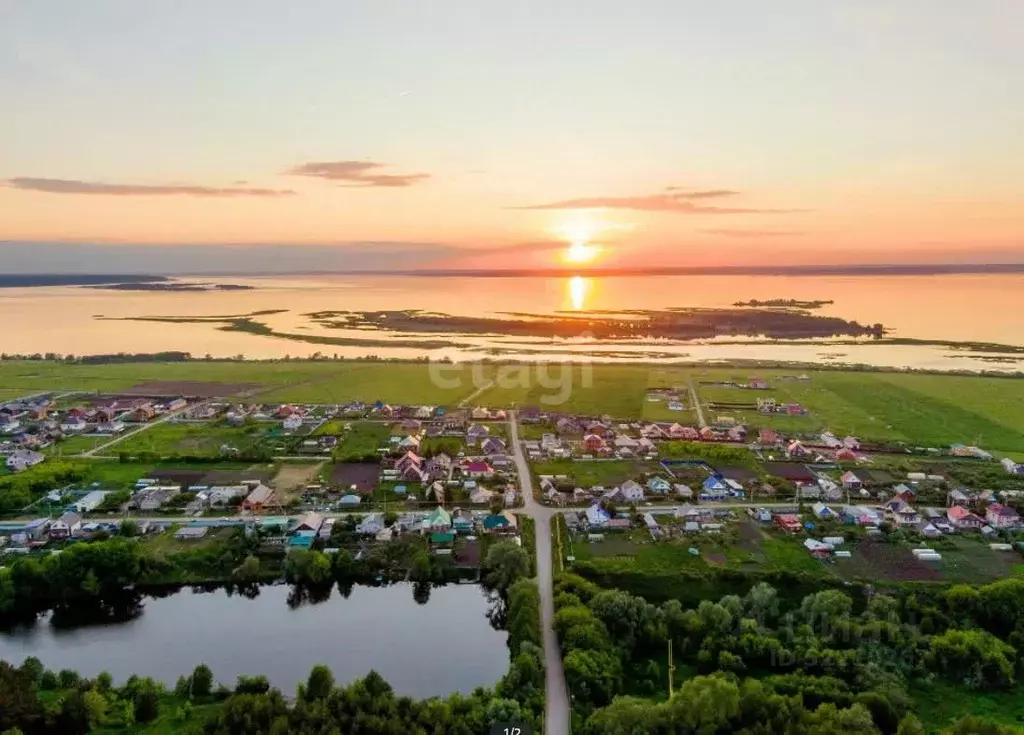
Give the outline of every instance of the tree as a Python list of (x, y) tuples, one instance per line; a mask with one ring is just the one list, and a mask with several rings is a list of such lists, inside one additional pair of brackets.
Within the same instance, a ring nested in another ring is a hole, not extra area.
[(206, 664), (199, 664), (193, 671), (191, 677), (191, 692), (193, 698), (205, 698), (210, 696), (213, 684), (213, 672)]
[(178, 677), (174, 689), (175, 698), (188, 700), (191, 696), (191, 679), (183, 675)]
[(530, 577), (530, 558), (528, 552), (520, 546), (510, 541), (502, 541), (491, 546), (488, 550), (483, 565), (483, 579), (485, 586), (499, 594), (503, 599), (507, 597), (508, 590), (521, 578)]
[(74, 689), (65, 695), (61, 700), (56, 722), (60, 732), (75, 735), (83, 735), (90, 731), (90, 713), (83, 694), (80, 690)]
[(159, 715), (159, 697), (162, 692), (163, 687), (150, 677), (143, 677), (131, 676), (122, 691), (122, 695), (133, 703), (135, 721), (139, 723), (145, 723), (153, 721)]
[(1016, 650), (982, 629), (961, 630), (952, 629), (931, 638), (926, 659), (928, 664), (955, 681), (963, 681), (969, 688), (981, 688), (989, 686), (1008, 686), (1014, 682), (1014, 663), (1016, 659)]
[(996, 723), (984, 718), (968, 715), (957, 720), (953, 726), (942, 731), (942, 735), (1015, 735), (1018, 731), (1014, 728)]
[(103, 671), (96, 677), (95, 686), (98, 691), (105, 694), (113, 688), (113, 680), (111, 675), (108, 671)]
[(307, 680), (305, 690), (305, 699), (308, 701), (318, 701), (325, 700), (330, 694), (334, 687), (334, 678), (330, 668), (324, 665), (317, 665), (312, 668)]
[(28, 676), (37, 686), (45, 669), (39, 659), (30, 655), (25, 659), (20, 668), (20, 671)]
[(137, 537), (140, 532), (139, 524), (134, 519), (125, 519), (121, 521), (119, 528), (119, 532), (122, 537), (127, 538)]
[(900, 722), (897, 731), (897, 735), (926, 735), (926, 731), (916, 716), (911, 713), (907, 713)]
[(235, 691), (236, 694), (266, 694), (270, 689), (270, 685), (268, 679), (264, 676), (248, 676), (240, 675), (237, 680)]
[(659, 731), (665, 720), (665, 709), (660, 706), (652, 706), (650, 701), (629, 696), (619, 696), (608, 706), (598, 710), (585, 721), (585, 733), (589, 735), (645, 735)]
[(690, 731), (698, 733), (712, 733), (721, 729), (728, 729), (728, 723), (738, 717), (741, 712), (739, 685), (722, 675), (717, 674), (709, 676), (699, 676), (686, 680), (669, 702), (673, 722), (684, 724)]
[(564, 656), (564, 667), (567, 685), (574, 696), (584, 703), (600, 706), (607, 705), (620, 690), (622, 674), (620, 658), (616, 652), (589, 650), (571, 650)]
[(69, 689), (77, 687), (80, 680), (79, 674), (75, 671), (70, 669), (63, 669), (59, 672), (58, 677), (59, 685), (61, 689)]
[(302, 549), (290, 551), (285, 561), (285, 576), (287, 581), (292, 584), (315, 586), (322, 585), (330, 581), (332, 572), (331, 562), (322, 552)]
[(870, 712), (862, 705), (858, 704), (846, 709), (838, 709), (834, 704), (823, 704), (807, 717), (807, 731), (816, 735), (877, 735), (879, 731), (872, 720)]
[(108, 705), (107, 699), (99, 692), (92, 688), (84, 693), (83, 698), (84, 704), (88, 714), (88, 719), (90, 726), (94, 726), (104, 723)]
[(20, 727), (31, 731), (42, 719), (44, 710), (35, 688), (35, 683), (30, 674), (14, 667), (4, 661), (0, 661), (0, 731)]
[(410, 564), (409, 575), (410, 579), (415, 582), (420, 582), (429, 581), (432, 576), (432, 564), (429, 556), (425, 551), (421, 550), (416, 552)]
[(259, 580), (261, 575), (260, 570), (260, 562), (257, 556), (251, 554), (247, 556), (242, 564), (234, 569), (233, 576), (236, 580), (244, 582), (250, 582)]

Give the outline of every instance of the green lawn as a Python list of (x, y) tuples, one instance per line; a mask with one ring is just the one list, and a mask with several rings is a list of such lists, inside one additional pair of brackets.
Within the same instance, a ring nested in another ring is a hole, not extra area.
[[(311, 376), (262, 395), (260, 399), (270, 402), (315, 403), (340, 403), (352, 400), (400, 404), (454, 406), (477, 390), (473, 378), (473, 372), (469, 366), (446, 366), (438, 368), (422, 363), (353, 363), (335, 363), (333, 372), (318, 376)], [(491, 368), (485, 366), (483, 375), (489, 375)]]
[(573, 484), (583, 487), (599, 486), (610, 487), (616, 486), (630, 479), (640, 481), (641, 474), (650, 473), (658, 473), (665, 474), (657, 463), (632, 460), (591, 461), (553, 460), (533, 463), (531, 468), (534, 476), (547, 475), (566, 475)]
[(474, 399), (473, 403), (492, 407), (533, 406), (552, 412), (572, 412), (590, 415), (608, 414), (614, 417), (640, 416), (644, 408), (649, 368), (641, 366), (563, 366), (559, 365), (541, 366), (514, 365), (500, 367), (493, 386)]
[(233, 427), (207, 424), (175, 423), (166, 422), (135, 434), (109, 447), (108, 451), (112, 454), (122, 453), (135, 454), (145, 452), (155, 453), (162, 456), (179, 454), (197, 456), (218, 456), (222, 445), (226, 444), (240, 449), (244, 446), (252, 443), (259, 431), (257, 427)]
[(46, 453), (52, 455), (58, 455), (68, 456), (92, 450), (101, 445), (111, 441), (113, 437), (109, 436), (89, 436), (75, 435), (54, 444), (47, 448)]
[[(0, 386), (16, 395), (49, 390), (73, 390), (115, 392), (149, 381), (192, 381), (229, 384), (256, 384), (263, 392), (260, 400), (288, 402), (335, 403), (354, 400), (443, 405), (453, 405), (476, 390), (468, 368), (445, 368), (437, 380), (437, 372), (424, 363), (380, 363), (368, 361), (210, 362), (104, 364), (100, 365), (69, 365), (57, 362), (33, 361), (2, 361), (0, 365)], [(492, 368), (484, 365), (483, 373), (486, 378)]]
[(913, 709), (928, 732), (936, 732), (948, 726), (955, 720), (967, 715), (977, 715), (1009, 726), (1024, 732), (1024, 689), (1018, 686), (1007, 691), (981, 691), (973, 692), (943, 681), (924, 682), (920, 677), (911, 681), (910, 695), (914, 703)]
[(358, 422), (352, 422), (350, 431), (345, 434), (334, 453), (334, 459), (341, 461), (361, 459), (370, 455), (374, 455), (379, 447), (386, 445), (391, 435), (391, 430), (388, 424), (369, 422)]
[(337, 419), (333, 419), (322, 423), (313, 433), (314, 436), (332, 435), (337, 436), (341, 436), (345, 430), (345, 426), (352, 424), (352, 420)]

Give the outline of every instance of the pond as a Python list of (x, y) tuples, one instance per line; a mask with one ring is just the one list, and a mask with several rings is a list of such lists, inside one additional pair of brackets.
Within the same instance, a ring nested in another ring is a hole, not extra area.
[(165, 597), (144, 599), (141, 613), (124, 622), (68, 627), (55, 625), (51, 615), (40, 619), (37, 624), (0, 633), (0, 658), (19, 665), (27, 656), (36, 656), (50, 669), (70, 668), (90, 677), (106, 669), (119, 684), (132, 674), (147, 675), (173, 686), (178, 676), (189, 673), (198, 663), (207, 663), (218, 681), (232, 687), (238, 675), (264, 675), (287, 696), (317, 663), (330, 666), (339, 685), (376, 670), (401, 694), (420, 698), (493, 685), (508, 669), (507, 633), (493, 629), (487, 617), (488, 604), (484, 591), (474, 584), (452, 584), (431, 589), (427, 603), (417, 603), (411, 583), (379, 587), (355, 586), (347, 598), (335, 589), (326, 601), (295, 605), (290, 586), (264, 586), (254, 599), (220, 589), (207, 593), (187, 589)]

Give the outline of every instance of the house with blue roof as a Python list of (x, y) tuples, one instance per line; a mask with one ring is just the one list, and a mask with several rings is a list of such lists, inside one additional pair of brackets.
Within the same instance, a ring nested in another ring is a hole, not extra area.
[(348, 494), (340, 498), (339, 504), (344, 505), (355, 505), (360, 504), (361, 500), (360, 496), (352, 494)]
[(302, 530), (295, 533), (288, 538), (288, 547), (291, 549), (295, 548), (304, 549), (310, 549), (317, 535), (316, 531)]
[(702, 490), (699, 496), (701, 500), (723, 500), (727, 498), (729, 494), (728, 488), (720, 475), (712, 475), (705, 480), (702, 485)]

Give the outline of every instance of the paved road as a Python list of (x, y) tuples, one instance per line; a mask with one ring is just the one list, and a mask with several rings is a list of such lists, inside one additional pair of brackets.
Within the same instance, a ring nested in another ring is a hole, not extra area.
[(554, 611), (553, 600), (553, 573), (551, 531), (551, 518), (560, 511), (543, 505), (535, 501), (529, 468), (522, 450), (515, 411), (509, 414), (509, 428), (514, 460), (520, 479), (520, 484), (525, 504), (521, 511), (535, 520), (537, 580), (541, 602), (541, 623), (546, 669), (545, 735), (570, 735), (570, 707), (560, 650), (553, 626)]

